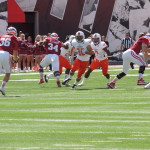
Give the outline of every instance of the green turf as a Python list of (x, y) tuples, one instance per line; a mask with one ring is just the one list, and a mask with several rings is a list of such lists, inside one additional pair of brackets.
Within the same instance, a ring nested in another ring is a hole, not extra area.
[[(51, 149), (60, 150), (146, 150), (150, 149), (150, 90), (144, 89), (144, 86), (136, 86), (138, 70), (130, 71), (129, 75), (117, 83), (117, 89), (107, 89), (106, 84), (107, 80), (102, 76), (101, 71), (97, 72), (93, 72), (83, 88), (78, 86), (76, 90), (72, 90), (68, 87), (57, 88), (55, 80), (50, 80), (48, 84), (38, 85), (36, 80), (39, 78), (39, 74), (27, 73), (20, 73), (20, 75), (15, 75), (16, 73), (12, 74), (10, 81), (7, 85), (6, 90), (7, 96), (0, 96), (0, 149), (5, 150), (20, 150), (24, 149), (31, 150), (47, 150)], [(120, 72), (120, 68), (111, 68), (110, 73), (113, 77)], [(146, 75), (143, 79), (150, 81), (149, 74), (150, 76), (150, 71), (148, 68), (145, 73)], [(3, 77), (1, 74), (0, 79), (1, 81)], [(25, 81), (31, 79), (35, 81)], [(75, 77), (70, 83), (74, 82)]]

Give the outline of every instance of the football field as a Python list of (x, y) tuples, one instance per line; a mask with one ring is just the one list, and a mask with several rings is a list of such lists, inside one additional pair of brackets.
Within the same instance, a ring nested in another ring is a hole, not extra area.
[[(57, 88), (55, 78), (51, 79), (49, 82), (38, 86), (39, 74), (37, 73), (13, 73), (9, 82), (6, 88), (6, 96), (0, 95), (0, 150), (150, 150), (150, 89), (144, 89), (144, 86), (137, 86), (138, 68), (131, 70), (128, 76), (117, 82), (117, 89), (108, 89), (106, 85), (107, 81), (99, 69), (93, 72), (87, 81), (84, 87), (79, 87), (75, 90), (72, 90), (68, 87)], [(112, 79), (117, 73), (121, 72), (121, 67), (112, 67), (109, 69)], [(150, 71), (148, 67), (145, 72), (144, 80), (150, 81)], [(4, 75), (0, 74), (0, 81), (2, 80)], [(70, 84), (74, 84), (75, 76), (74, 77)], [(63, 79), (64, 74), (60, 77)]]

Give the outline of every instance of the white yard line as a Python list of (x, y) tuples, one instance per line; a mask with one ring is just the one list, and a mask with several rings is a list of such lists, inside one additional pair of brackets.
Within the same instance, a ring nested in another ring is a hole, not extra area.
[(128, 123), (150, 123), (150, 119), (149, 121), (144, 121), (130, 120), (92, 120), (88, 119), (84, 120), (82, 119), (76, 120), (78, 119), (74, 120), (76, 119), (73, 120), (69, 119), (36, 119), (30, 118), (32, 119), (0, 119), (2, 121), (24, 121), (39, 122), (103, 122), (107, 123), (108, 122), (112, 122), (110, 123), (114, 122), (117, 123), (115, 122)]

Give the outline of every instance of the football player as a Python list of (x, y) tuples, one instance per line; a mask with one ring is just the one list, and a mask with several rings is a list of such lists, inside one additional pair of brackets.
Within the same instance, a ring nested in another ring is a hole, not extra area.
[(77, 71), (78, 69), (78, 72), (76, 80), (73, 85), (72, 88), (72, 89), (76, 89), (76, 87), (78, 83), (81, 79), (82, 75), (84, 74), (89, 63), (89, 61), (90, 55), (94, 54), (94, 52), (91, 47), (90, 40), (85, 39), (85, 36), (83, 32), (81, 31), (77, 31), (75, 35), (75, 39), (72, 41), (72, 45), (73, 47), (71, 51), (72, 53), (77, 52), (77, 57), (73, 63), (70, 73), (70, 77), (63, 82), (63, 84), (64, 84), (70, 80), (71, 80), (76, 70)]
[[(61, 52), (59, 56), (59, 60), (60, 64), (59, 69), (60, 74), (62, 74), (62, 71), (63, 67), (66, 68), (64, 79), (65, 80), (69, 77), (70, 69), (71, 71), (70, 57), (71, 57), (71, 61), (72, 63), (73, 56), (70, 56), (71, 54), (71, 50), (72, 46), (71, 43), (75, 36), (73, 35), (72, 35), (68, 38), (70, 39), (63, 44), (66, 45), (66, 49), (65, 47), (61, 47)], [(48, 82), (49, 78), (54, 77), (54, 73), (50, 73), (50, 74), (44, 76), (45, 78), (45, 82)], [(63, 85), (70, 86), (67, 82)], [(64, 83), (63, 81), (62, 84)]]
[(2, 84), (0, 88), (0, 93), (1, 91), (2, 95), (5, 95), (5, 87), (7, 83), (9, 80), (11, 72), (11, 65), (12, 61), (16, 63), (18, 60), (18, 52), (19, 46), (17, 38), (15, 35), (17, 31), (16, 28), (12, 27), (8, 27), (10, 28), (7, 28), (7, 35), (2, 35), (0, 38), (0, 69), (4, 69), (6, 74), (5, 75), (3, 79)]
[(140, 82), (142, 86), (143, 85), (147, 83), (149, 83), (143, 80), (143, 75), (146, 65), (146, 63), (143, 58), (139, 56), (140, 51), (144, 52), (145, 59), (147, 57), (148, 51), (150, 51), (149, 47), (150, 37), (150, 36), (146, 35), (148, 36), (143, 36), (138, 39), (133, 45), (130, 49), (126, 50), (123, 54), (123, 72), (119, 73), (112, 81), (108, 83), (108, 87), (114, 89), (112, 88), (116, 88), (115, 87), (116, 82), (128, 74), (130, 63), (132, 62), (140, 66), (139, 72), (138, 85)]
[(54, 71), (54, 75), (56, 78), (57, 82), (57, 86), (60, 87), (61, 87), (60, 79), (59, 64), (59, 60), (60, 50), (63, 45), (61, 41), (58, 40), (58, 38), (59, 38), (57, 33), (53, 33), (52, 32), (51, 37), (46, 38), (43, 43), (45, 48), (47, 52), (47, 54), (41, 62), (40, 65), (39, 74), (40, 72), (40, 79), (39, 84), (45, 83), (44, 82), (43, 76), (44, 78), (43, 72), (43, 68), (50, 65), (51, 63), (52, 65), (52, 67)]
[(105, 77), (109, 80), (110, 80), (110, 75), (108, 73), (108, 57), (106, 56), (110, 55), (110, 53), (108, 49), (106, 48), (108, 47), (106, 43), (102, 41), (101, 40), (101, 35), (98, 33), (96, 33), (92, 35), (92, 41), (91, 46), (95, 53), (95, 57), (90, 66), (88, 70), (85, 74), (83, 80), (80, 84), (77, 85), (79, 86), (83, 86), (93, 70), (98, 69), (96, 68), (100, 67), (102, 68), (102, 72)]

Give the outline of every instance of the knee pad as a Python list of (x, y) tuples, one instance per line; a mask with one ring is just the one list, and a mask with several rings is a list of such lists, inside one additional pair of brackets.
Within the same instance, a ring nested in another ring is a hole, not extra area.
[(145, 66), (140, 66), (139, 69), (139, 73), (140, 73), (144, 74), (145, 68)]
[(59, 71), (55, 71), (54, 74), (55, 78), (57, 76), (60, 76), (60, 72)]
[(117, 77), (119, 79), (120, 79), (126, 75), (123, 71), (122, 73), (118, 74)]

